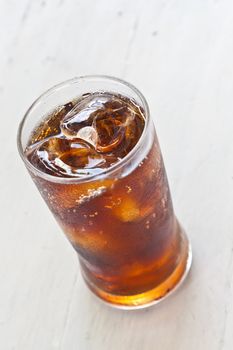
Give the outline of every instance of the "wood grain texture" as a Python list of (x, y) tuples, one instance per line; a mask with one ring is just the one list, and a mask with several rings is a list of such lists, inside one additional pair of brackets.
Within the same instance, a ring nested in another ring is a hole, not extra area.
[[(148, 350), (153, 349), (202, 350), (231, 350), (233, 346), (233, 146), (232, 138), (233, 132), (233, 4), (232, 0), (136, 0), (132, 1), (114, 0), (81, 1), (69, 0), (0, 0), (0, 98), (2, 131), (0, 141), (1, 156), (0, 207), (1, 218), (0, 241), (0, 348), (4, 350), (108, 350)], [(52, 85), (74, 76), (94, 73), (114, 75), (132, 82), (144, 93), (149, 103), (163, 152), (177, 215), (185, 227), (192, 243), (194, 256), (193, 268), (189, 277), (180, 291), (158, 306), (142, 311), (128, 312), (111, 309), (94, 298), (85, 287), (80, 274), (76, 255), (58, 227), (33, 185), (17, 153), (15, 137), (18, 124), (25, 110), (37, 96)]]

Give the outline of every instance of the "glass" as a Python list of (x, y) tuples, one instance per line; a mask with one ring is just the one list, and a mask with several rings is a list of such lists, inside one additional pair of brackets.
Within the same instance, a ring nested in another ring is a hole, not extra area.
[[(146, 100), (140, 92), (132, 85), (119, 79), (105, 76), (88, 76), (71, 79), (52, 88), (38, 98), (27, 111), (19, 127), (18, 136), (18, 144), (19, 152), (32, 178), (45, 201), (74, 248), (77, 251), (84, 279), (89, 288), (99, 297), (113, 306), (128, 309), (145, 307), (158, 302), (171, 293), (184, 279), (191, 265), (191, 249), (186, 234), (175, 217), (168, 183), (159, 144)], [(88, 175), (83, 178), (61, 178), (50, 175), (34, 167), (27, 158), (24, 152), (32, 132), (48, 113), (84, 94), (98, 91), (104, 91), (120, 94), (134, 100), (143, 109), (145, 118), (145, 126), (142, 134), (136, 146), (120, 161), (97, 175)]]

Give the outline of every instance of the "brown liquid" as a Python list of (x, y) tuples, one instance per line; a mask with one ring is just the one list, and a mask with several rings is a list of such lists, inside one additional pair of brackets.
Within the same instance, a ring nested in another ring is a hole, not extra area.
[[(188, 252), (187, 242), (175, 218), (166, 175), (157, 139), (155, 138), (152, 146), (146, 156), (128, 176), (111, 177), (74, 184), (69, 183), (63, 184), (50, 181), (33, 175), (34, 180), (46, 202), (77, 252), (78, 252), (85, 280), (93, 291), (103, 299), (117, 305), (132, 306), (148, 303), (162, 297), (177, 284), (185, 271)], [(106, 93), (97, 93), (86, 95), (54, 111), (34, 130), (25, 152), (29, 160), (37, 169), (56, 177), (84, 179), (86, 176), (99, 174), (124, 158), (136, 145), (143, 131), (145, 122), (142, 108), (133, 101), (123, 96)]]

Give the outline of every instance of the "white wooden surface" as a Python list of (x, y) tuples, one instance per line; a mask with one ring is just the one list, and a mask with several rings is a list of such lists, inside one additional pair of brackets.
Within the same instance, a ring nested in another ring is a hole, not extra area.
[[(233, 347), (233, 123), (233, 0), (87, 0), (83, 1), (67, 0), (0, 0), (0, 109), (1, 113), (0, 230), (0, 350), (108, 350), (195, 349), (229, 350)], [(185, 227), (192, 242), (194, 257), (192, 272), (183, 287), (173, 296), (158, 306), (142, 311), (128, 312), (111, 309), (98, 301), (88, 292), (81, 278), (75, 253), (60, 231), (29, 177), (17, 153), (15, 137), (18, 123), (26, 109), (39, 94), (54, 84), (74, 76), (93, 73), (115, 75), (134, 83), (147, 97), (156, 126), (165, 161), (177, 215)]]

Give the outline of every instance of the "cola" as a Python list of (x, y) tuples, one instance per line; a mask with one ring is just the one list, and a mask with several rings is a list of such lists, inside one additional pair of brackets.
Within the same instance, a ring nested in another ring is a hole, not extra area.
[(103, 300), (120, 307), (138, 307), (158, 301), (169, 293), (182, 279), (187, 269), (190, 251), (188, 241), (175, 216), (163, 161), (157, 138), (152, 125), (145, 139), (146, 128), (148, 129), (144, 108), (134, 99), (124, 95), (107, 91), (97, 91), (90, 93), (85, 93), (47, 113), (33, 129), (24, 150), (25, 157), (31, 166), (30, 173), (42, 196), (79, 256), (83, 276), (90, 289)]

